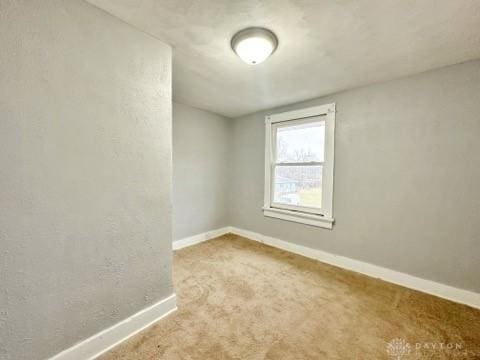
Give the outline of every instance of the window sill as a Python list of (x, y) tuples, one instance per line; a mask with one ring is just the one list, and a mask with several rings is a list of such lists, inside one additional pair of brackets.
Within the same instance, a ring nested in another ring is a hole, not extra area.
[(271, 217), (294, 222), (301, 223), (313, 226), (325, 228), (332, 229), (334, 220), (333, 218), (327, 218), (323, 216), (292, 211), (274, 208), (267, 207), (263, 207), (264, 216)]

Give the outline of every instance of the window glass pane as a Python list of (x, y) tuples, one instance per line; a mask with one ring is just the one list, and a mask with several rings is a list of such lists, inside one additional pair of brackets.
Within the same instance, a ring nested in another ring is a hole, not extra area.
[(293, 205), (317, 208), (321, 208), (322, 198), (322, 166), (275, 166), (273, 186), (274, 188), (274, 202), (280, 204)]
[(313, 161), (324, 162), (325, 121), (322, 121), (308, 123), (290, 126), (280, 127), (277, 128), (276, 137), (276, 162), (306, 162)]

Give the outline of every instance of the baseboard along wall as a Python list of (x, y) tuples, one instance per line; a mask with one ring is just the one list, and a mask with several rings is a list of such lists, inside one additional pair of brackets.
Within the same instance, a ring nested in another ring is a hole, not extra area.
[(467, 290), (457, 288), (390, 269), (361, 261), (296, 244), (283, 240), (247, 230), (235, 227), (226, 227), (211, 231), (174, 242), (174, 250), (203, 242), (228, 233), (234, 234), (284, 250), (329, 264), (338, 267), (356, 272), (415, 290), (480, 309), (480, 294)]
[(114, 325), (88, 338), (50, 358), (50, 360), (92, 360), (146, 328), (152, 325), (166, 316), (177, 310), (176, 301), (176, 295), (173, 294), (168, 297), (142, 310)]
[(231, 227), (225, 227), (218, 229), (199, 234), (182, 239), (174, 241), (173, 244), (173, 250), (178, 250), (188, 246), (190, 246), (212, 239), (226, 234), (231, 232)]

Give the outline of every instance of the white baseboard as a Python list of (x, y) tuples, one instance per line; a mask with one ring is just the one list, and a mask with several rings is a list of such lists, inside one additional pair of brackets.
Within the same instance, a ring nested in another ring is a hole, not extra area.
[(138, 312), (126, 319), (98, 333), (50, 358), (50, 360), (92, 360), (111, 349), (125, 340), (153, 324), (169, 314), (177, 310), (176, 303), (176, 295), (174, 294)]
[(226, 234), (230, 232), (230, 227), (226, 227), (214, 230), (213, 230), (186, 238), (181, 239), (173, 242), (173, 250), (177, 250), (203, 242), (212, 239)]
[(426, 293), (439, 297), (480, 309), (480, 294), (470, 291), (457, 288), (417, 277), (411, 275), (357, 260), (306, 247), (254, 232), (234, 227), (230, 227), (230, 232), (234, 234), (284, 250), (310, 258), (332, 265), (357, 272), (372, 277)]

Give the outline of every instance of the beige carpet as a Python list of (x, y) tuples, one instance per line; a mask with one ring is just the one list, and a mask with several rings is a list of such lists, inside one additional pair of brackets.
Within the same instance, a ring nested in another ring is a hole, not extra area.
[[(192, 359), (206, 360), (215, 359), (283, 359), (287, 360), (316, 359), (398, 359), (402, 360), (415, 359), (480, 359), (480, 310), (461, 305), (291, 254), (233, 235), (225, 236), (178, 251), (174, 254), (174, 280), (178, 301), (178, 311), (115, 348), (100, 359)], [(387, 344), (397, 338), (409, 343), (399, 347), (387, 349)]]

